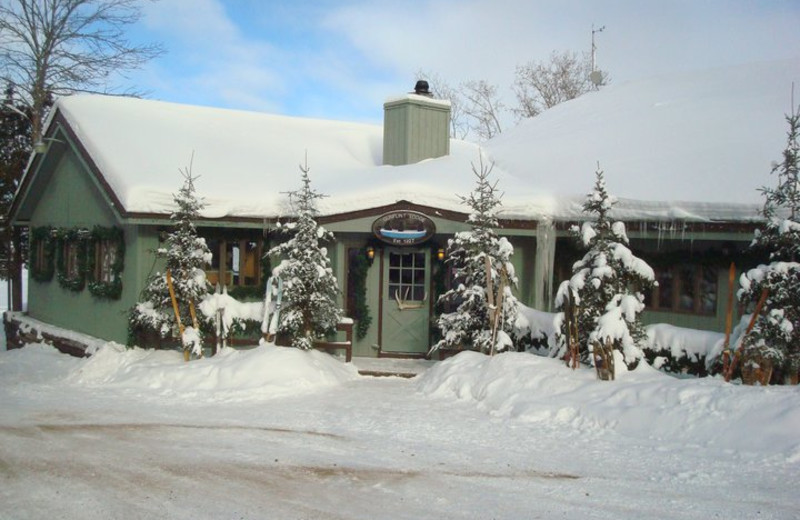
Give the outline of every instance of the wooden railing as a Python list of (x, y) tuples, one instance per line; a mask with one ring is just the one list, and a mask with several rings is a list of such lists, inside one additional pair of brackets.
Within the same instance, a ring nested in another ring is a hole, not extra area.
[[(345, 350), (345, 362), (351, 362), (352, 358), (353, 334), (353, 321), (349, 318), (345, 318), (338, 323), (336, 328), (337, 332), (345, 332), (345, 341), (336, 341), (318, 340), (313, 342), (313, 348), (329, 352), (337, 350)], [(289, 338), (283, 337), (279, 334), (276, 340), (276, 345), (285, 346), (289, 346)]]

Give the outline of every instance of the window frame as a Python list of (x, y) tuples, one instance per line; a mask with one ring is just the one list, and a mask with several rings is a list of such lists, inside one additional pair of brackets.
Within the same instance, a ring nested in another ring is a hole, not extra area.
[[(711, 265), (695, 263), (681, 263), (673, 265), (654, 268), (656, 279), (660, 284), (654, 288), (647, 299), (648, 306), (647, 310), (680, 314), (691, 314), (708, 317), (712, 317), (718, 315), (719, 297), (718, 269)], [(671, 294), (668, 306), (661, 301), (664, 273), (669, 273), (670, 283), (669, 289)], [(703, 286), (707, 269), (714, 273), (713, 291), (709, 291)], [(709, 311), (704, 308), (705, 294), (714, 292), (714, 309)], [(681, 305), (681, 299), (689, 293), (691, 298), (691, 309)], [(682, 274), (691, 273), (691, 279), (687, 282), (691, 285), (690, 292), (685, 290), (687, 281)]]

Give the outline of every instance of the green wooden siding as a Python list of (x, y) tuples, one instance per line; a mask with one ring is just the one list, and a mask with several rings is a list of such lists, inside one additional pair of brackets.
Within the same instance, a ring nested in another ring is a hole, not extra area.
[[(129, 273), (135, 273), (141, 254), (135, 230), (130, 226), (123, 226), (126, 244), (125, 265), (122, 296), (119, 300), (98, 299), (85, 288), (78, 293), (61, 288), (55, 276), (50, 282), (29, 281), (28, 311), (30, 316), (45, 322), (94, 336), (124, 343), (127, 337), (127, 310), (137, 297), (138, 289), (135, 278), (131, 279)], [(31, 227), (45, 226), (92, 229), (95, 225), (106, 226), (120, 226), (102, 194), (73, 153), (63, 154), (33, 212), (31, 220)]]

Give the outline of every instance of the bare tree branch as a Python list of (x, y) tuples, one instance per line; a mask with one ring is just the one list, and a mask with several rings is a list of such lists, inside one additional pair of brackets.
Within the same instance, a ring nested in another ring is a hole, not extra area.
[[(511, 111), (520, 119), (534, 117), (543, 111), (563, 102), (576, 98), (592, 89), (593, 85), (590, 79), (591, 69), (591, 58), (587, 54), (582, 55), (572, 52), (558, 52), (554, 51), (547, 62), (529, 62), (525, 65), (517, 66), (513, 88), (519, 105)], [(607, 83), (608, 79), (607, 75), (601, 72), (602, 78), (601, 85)]]
[(464, 112), (470, 119), (470, 129), (474, 131), (481, 140), (487, 140), (502, 132), (502, 126), (500, 122), (500, 115), (506, 108), (497, 95), (497, 87), (483, 80), (465, 82), (461, 88), (465, 101)]
[(416, 73), (418, 78), (428, 81), (435, 97), (439, 99), (449, 100), (451, 104), (450, 131), (451, 137), (459, 139), (465, 139), (469, 133), (469, 126), (464, 108), (464, 101), (463, 97), (457, 88), (452, 86), (448, 83), (438, 74), (420, 70)]
[(134, 45), (125, 36), (125, 28), (141, 19), (141, 0), (1, 0), (0, 5), (0, 64), (3, 82), (13, 85), (16, 90), (30, 106), (33, 126), (32, 138), (35, 143), (41, 136), (41, 126), (51, 97), (81, 92), (109, 92), (108, 80), (113, 75), (137, 68), (164, 51), (159, 44)]

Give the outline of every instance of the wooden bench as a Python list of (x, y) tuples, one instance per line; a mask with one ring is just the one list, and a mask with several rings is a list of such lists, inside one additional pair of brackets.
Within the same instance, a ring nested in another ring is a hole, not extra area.
[[(336, 350), (344, 350), (346, 362), (351, 362), (352, 358), (353, 332), (353, 320), (349, 318), (345, 318), (338, 323), (336, 328), (337, 332), (345, 332), (345, 341), (332, 341), (318, 340), (313, 342), (313, 348), (330, 352)], [(289, 346), (290, 342), (289, 338), (279, 334), (274, 343), (280, 346)]]
[(351, 362), (352, 358), (353, 330), (353, 320), (346, 318), (339, 322), (336, 329), (339, 332), (345, 332), (346, 337), (345, 341), (315, 341), (313, 345), (315, 349), (324, 350), (329, 352), (335, 350), (344, 350), (346, 362)]

